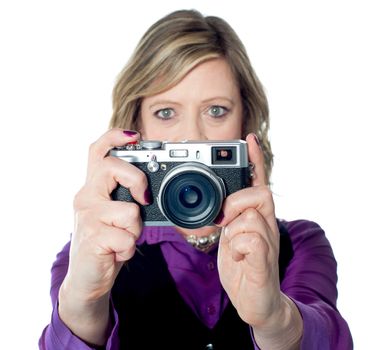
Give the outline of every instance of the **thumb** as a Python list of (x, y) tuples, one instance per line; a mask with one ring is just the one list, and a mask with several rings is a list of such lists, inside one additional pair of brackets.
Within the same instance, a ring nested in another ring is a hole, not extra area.
[(254, 165), (253, 174), (251, 184), (253, 186), (263, 185), (267, 185), (268, 181), (267, 182), (266, 176), (264, 160), (263, 152), (258, 139), (255, 133), (251, 133), (247, 135), (246, 139), (248, 150), (249, 161)]

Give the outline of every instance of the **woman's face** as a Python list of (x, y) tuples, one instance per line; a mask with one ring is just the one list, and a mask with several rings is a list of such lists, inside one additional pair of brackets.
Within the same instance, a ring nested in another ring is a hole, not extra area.
[[(239, 89), (228, 65), (224, 59), (213, 59), (200, 64), (185, 76), (177, 85), (166, 91), (143, 99), (140, 112), (139, 129), (142, 139), (151, 140), (173, 141), (196, 140), (228, 140), (241, 138), (242, 120), (242, 104)], [(197, 230), (181, 228), (175, 228), (183, 235), (195, 234), (199, 236), (205, 236), (217, 230), (215, 226), (207, 226)]]
[(237, 139), (241, 138), (242, 120), (242, 104), (239, 89), (228, 65), (224, 59), (212, 59), (197, 66), (182, 79), (178, 84), (166, 91), (156, 95), (144, 98), (141, 105), (139, 128), (143, 139), (151, 140), (182, 141), (187, 140), (222, 140)]

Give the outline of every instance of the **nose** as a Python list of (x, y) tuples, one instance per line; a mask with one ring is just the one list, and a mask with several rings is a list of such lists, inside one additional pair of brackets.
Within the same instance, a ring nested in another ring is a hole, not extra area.
[(184, 125), (183, 126), (183, 136), (184, 134), (183, 140), (207, 140), (204, 125), (199, 115), (190, 115), (186, 118), (185, 122), (186, 121)]

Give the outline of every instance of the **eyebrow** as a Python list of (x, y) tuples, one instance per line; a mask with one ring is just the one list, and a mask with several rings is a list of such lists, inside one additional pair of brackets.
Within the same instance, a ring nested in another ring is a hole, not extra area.
[(149, 108), (153, 108), (154, 106), (161, 105), (182, 105), (179, 103), (174, 101), (168, 100), (159, 100), (157, 101), (156, 101), (149, 105)]
[[(154, 101), (153, 103), (149, 105), (149, 108), (152, 108), (158, 105), (181, 105), (181, 103), (170, 100), (157, 100), (159, 101)], [(209, 98), (201, 102), (204, 103), (204, 104), (212, 101), (219, 100), (224, 100), (232, 104), (234, 104), (234, 101), (230, 98), (222, 96), (217, 96), (215, 97)]]
[(234, 101), (230, 98), (222, 96), (215, 96), (217, 97), (213, 97), (202, 101), (202, 103), (205, 103), (216, 100), (225, 100), (231, 103), (232, 104), (234, 104)]

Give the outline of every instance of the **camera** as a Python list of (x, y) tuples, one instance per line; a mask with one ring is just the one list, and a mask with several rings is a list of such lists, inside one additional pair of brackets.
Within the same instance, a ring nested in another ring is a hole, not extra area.
[[(140, 206), (142, 219), (145, 226), (170, 226), (174, 225), (186, 228), (196, 228), (211, 225), (219, 213), (225, 198), (232, 193), (249, 186), (250, 174), (246, 142), (242, 140), (216, 141), (200, 141), (166, 142), (152, 140), (115, 148), (110, 151), (108, 155), (117, 157), (136, 166), (147, 175), (149, 185), (154, 199), (151, 205)], [(112, 200), (135, 202), (128, 189), (119, 184), (111, 194)]]

